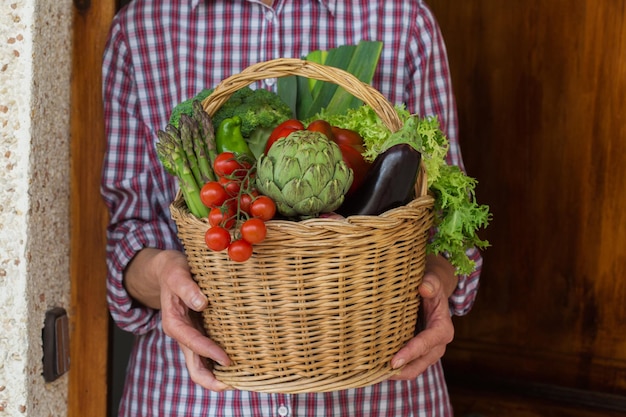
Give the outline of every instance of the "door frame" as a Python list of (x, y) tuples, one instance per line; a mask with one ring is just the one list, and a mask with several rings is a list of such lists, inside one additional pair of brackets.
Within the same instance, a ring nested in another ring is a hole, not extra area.
[(71, 325), (70, 342), (70, 355), (71, 361), (68, 386), (68, 417), (107, 417), (108, 380), (109, 316), (106, 300), (106, 266), (105, 262), (107, 213), (99, 191), (101, 169), (106, 142), (105, 138), (101, 88), (102, 55), (109, 27), (115, 12), (115, 0), (102, 0), (95, 2), (84, 0), (75, 0), (72, 15), (72, 31), (73, 35), (70, 119), (70, 170), (71, 174), (70, 219), (70, 271), (71, 293), (70, 321)]

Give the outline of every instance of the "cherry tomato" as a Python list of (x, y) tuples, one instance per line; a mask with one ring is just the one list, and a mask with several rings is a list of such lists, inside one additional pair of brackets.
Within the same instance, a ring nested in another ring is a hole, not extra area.
[(227, 229), (229, 229), (233, 227), (235, 223), (235, 217), (236, 211), (231, 204), (226, 204), (219, 207), (215, 207), (211, 209), (208, 216), (209, 224), (212, 226), (221, 226)]
[(249, 214), (250, 214), (250, 207), (252, 202), (258, 195), (258, 191), (254, 190), (251, 191), (246, 193), (242, 193), (239, 200), (239, 205), (241, 210)]
[(229, 197), (227, 192), (223, 185), (218, 182), (214, 181), (209, 181), (202, 186), (200, 193), (200, 198), (204, 205), (208, 207), (214, 207), (221, 206)]
[(304, 126), (300, 120), (294, 119), (290, 119), (280, 124), (274, 129), (270, 135), (265, 148), (265, 152), (266, 154), (274, 143), (279, 139), (286, 137), (291, 133), (298, 130), (303, 130)]
[(239, 180), (226, 177), (220, 177), (218, 182), (225, 190), (227, 194), (232, 197), (238, 195), (241, 187), (241, 183)]
[(334, 142), (340, 145), (342, 144), (351, 146), (361, 153), (365, 152), (364, 151), (364, 146), (363, 139), (359, 133), (355, 131), (334, 126), (333, 125), (332, 130), (334, 137)]
[(264, 221), (270, 220), (274, 217), (276, 210), (276, 206), (273, 200), (267, 196), (261, 195), (253, 201), (250, 207), (250, 214), (254, 217), (256, 217)]
[(326, 136), (330, 140), (334, 141), (334, 136), (332, 131), (332, 127), (327, 121), (323, 120), (315, 120), (308, 125), (306, 129), (310, 131), (320, 132)]
[(228, 247), (228, 254), (230, 259), (236, 262), (243, 262), (249, 259), (252, 255), (253, 249), (252, 244), (242, 239), (239, 239), (232, 242)]
[(230, 234), (228, 230), (220, 226), (214, 226), (209, 228), (205, 234), (205, 241), (208, 248), (214, 251), (221, 251), (227, 248), (231, 242), (231, 238)]
[(264, 221), (258, 218), (252, 218), (247, 220), (241, 225), (240, 230), (243, 239), (249, 243), (254, 244), (262, 242), (266, 238), (267, 229)]
[(244, 161), (238, 160), (234, 153), (230, 152), (223, 152), (218, 154), (213, 164), (214, 173), (219, 177), (232, 176), (236, 176), (240, 177), (245, 176), (246, 171), (249, 169), (250, 165), (249, 163)]

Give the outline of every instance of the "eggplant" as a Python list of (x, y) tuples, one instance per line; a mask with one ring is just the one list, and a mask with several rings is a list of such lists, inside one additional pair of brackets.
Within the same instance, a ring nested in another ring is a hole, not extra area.
[(352, 215), (379, 215), (390, 209), (405, 205), (415, 197), (415, 185), (421, 161), (421, 153), (408, 144), (402, 143), (391, 147), (383, 153), (379, 154), (374, 161), (360, 187), (350, 196), (344, 202), (336, 212), (346, 217)]

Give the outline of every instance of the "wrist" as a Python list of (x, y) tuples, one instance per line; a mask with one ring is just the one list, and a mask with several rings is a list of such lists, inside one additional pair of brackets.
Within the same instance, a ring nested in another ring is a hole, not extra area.
[(128, 265), (124, 273), (124, 284), (131, 297), (136, 301), (147, 307), (158, 309), (160, 308), (160, 292), (159, 271), (160, 265), (163, 265), (163, 250), (151, 248), (145, 248), (138, 252)]

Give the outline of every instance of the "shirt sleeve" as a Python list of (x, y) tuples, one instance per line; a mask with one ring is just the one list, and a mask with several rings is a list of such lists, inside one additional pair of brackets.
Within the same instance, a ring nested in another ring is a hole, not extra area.
[(169, 204), (172, 200), (173, 188), (157, 159), (154, 147), (154, 133), (143, 120), (134, 75), (130, 51), (119, 22), (114, 21), (109, 34), (104, 54), (103, 69), (103, 93), (107, 146), (102, 172), (101, 192), (109, 211), (109, 224), (107, 230), (107, 299), (112, 317), (121, 329), (138, 334), (146, 333), (159, 324), (159, 312), (141, 305), (132, 299), (124, 287), (123, 274), (126, 267), (138, 251), (147, 247), (166, 249), (181, 249), (175, 229), (169, 217)]
[[(446, 162), (459, 166), (465, 172), (458, 136), (458, 125), (456, 104), (453, 92), (446, 49), (442, 34), (434, 16), (428, 7), (422, 2), (422, 10), (417, 19), (411, 50), (412, 72), (413, 76), (411, 85), (407, 87), (407, 95), (406, 100), (409, 109), (415, 109), (420, 116), (437, 116), (439, 121), (442, 132), (446, 135), (450, 146)], [(470, 275), (460, 275), (457, 287), (449, 300), (451, 313), (455, 315), (466, 315), (471, 309), (475, 300), (479, 285), (480, 273), (482, 269), (482, 257), (478, 249), (472, 248), (466, 252), (470, 259), (475, 262), (475, 269)]]

